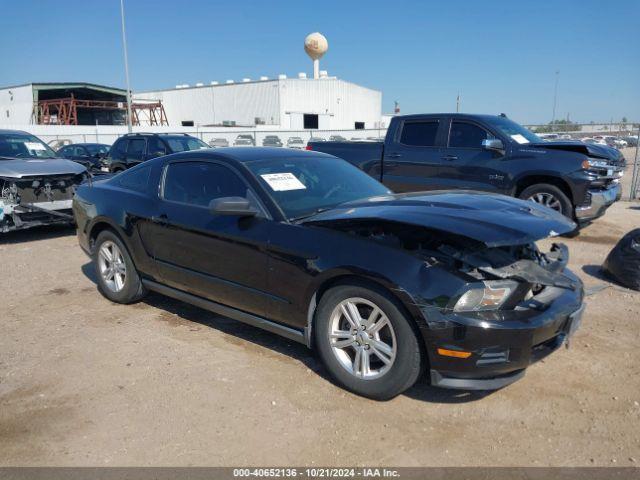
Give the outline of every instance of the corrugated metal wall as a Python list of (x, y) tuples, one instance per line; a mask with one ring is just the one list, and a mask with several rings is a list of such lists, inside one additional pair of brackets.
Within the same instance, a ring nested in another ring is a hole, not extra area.
[(22, 125), (27, 125), (31, 123), (31, 119), (33, 108), (33, 92), (32, 85), (19, 86), (0, 89), (0, 125), (11, 125), (15, 124)]
[(220, 125), (228, 121), (235, 121), (237, 125), (254, 125), (259, 117), (266, 125), (276, 125), (286, 129), (302, 129), (302, 113), (319, 114), (319, 129), (353, 129), (356, 122), (365, 122), (365, 128), (379, 128), (381, 119), (381, 92), (369, 89), (334, 78), (316, 80), (310, 79), (289, 79), (184, 88), (134, 94), (134, 99), (157, 99), (162, 100), (170, 126), (181, 126), (183, 121), (193, 121), (195, 125)]
[(381, 119), (381, 106), (382, 96), (381, 92), (338, 79), (329, 78), (320, 80), (306, 79), (288, 79), (280, 81), (280, 104), (283, 128), (294, 128), (295, 120), (287, 122), (286, 117), (294, 117), (300, 113), (312, 113), (321, 115), (328, 120), (328, 126), (321, 116), (320, 129), (353, 129), (356, 122), (365, 122), (365, 128), (377, 128)]
[(157, 99), (162, 100), (170, 126), (181, 126), (183, 121), (193, 121), (195, 125), (220, 125), (228, 121), (234, 121), (238, 125), (250, 126), (256, 124), (256, 118), (260, 118), (267, 124), (280, 124), (278, 101), (278, 86), (277, 81), (264, 81), (262, 82), (251, 82), (226, 85), (195, 87), (134, 94), (134, 99)]

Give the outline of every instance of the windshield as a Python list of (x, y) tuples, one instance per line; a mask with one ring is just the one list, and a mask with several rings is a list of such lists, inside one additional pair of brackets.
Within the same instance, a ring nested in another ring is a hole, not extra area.
[(16, 158), (54, 158), (57, 156), (55, 152), (38, 138), (32, 135), (24, 134), (0, 134), (0, 156)]
[(487, 117), (486, 121), (496, 129), (516, 142), (520, 144), (535, 143), (541, 143), (543, 140), (526, 128), (505, 117)]
[(173, 153), (192, 150), (205, 149), (210, 148), (207, 144), (200, 140), (193, 137), (186, 136), (182, 137), (169, 137), (165, 139)]
[(332, 208), (342, 203), (391, 193), (387, 188), (354, 166), (341, 159), (322, 157), (291, 157), (284, 159), (256, 160), (245, 164), (275, 201), (289, 220), (312, 215), (319, 211)]
[(91, 156), (94, 156), (98, 154), (104, 154), (108, 153), (109, 147), (106, 145), (90, 144), (85, 146)]

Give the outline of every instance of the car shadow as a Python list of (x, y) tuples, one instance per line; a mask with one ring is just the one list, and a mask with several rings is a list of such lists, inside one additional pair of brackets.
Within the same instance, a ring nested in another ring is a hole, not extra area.
[(601, 265), (597, 265), (593, 264), (594, 265), (584, 265), (581, 270), (586, 274), (592, 277), (603, 281), (610, 282), (611, 280), (605, 273)]
[(4, 233), (0, 233), (0, 244), (13, 244), (52, 239), (68, 236), (75, 235), (75, 227), (66, 225), (51, 225), (47, 226), (35, 227), (24, 230), (17, 230)]
[[(280, 336), (223, 316), (208, 311), (195, 306), (151, 291), (140, 303), (153, 307), (168, 313), (176, 318), (170, 322), (180, 323), (184, 321), (196, 323), (206, 327), (214, 329), (227, 335), (231, 342), (236, 345), (242, 345), (245, 341), (247, 346), (258, 346), (289, 357), (301, 363), (325, 380), (333, 384), (338, 388), (343, 388), (336, 384), (312, 350), (303, 345)], [(480, 400), (494, 392), (488, 391), (472, 391), (443, 389), (430, 386), (424, 374), (412, 388), (403, 393), (407, 397), (430, 403), (444, 403), (448, 404), (465, 403)], [(92, 263), (88, 262), (81, 267), (82, 273), (93, 283), (97, 286), (96, 274)]]
[(496, 391), (478, 390), (458, 390), (432, 387), (428, 382), (427, 378), (423, 375), (415, 385), (408, 390), (404, 392), (404, 395), (414, 399), (431, 403), (459, 404), (472, 402), (480, 400), (494, 393)]

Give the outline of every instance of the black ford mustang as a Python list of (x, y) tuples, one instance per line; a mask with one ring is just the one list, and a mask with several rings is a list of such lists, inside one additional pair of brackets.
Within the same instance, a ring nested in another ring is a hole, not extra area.
[(545, 254), (536, 247), (535, 240), (572, 231), (575, 226), (560, 214), (542, 206), (504, 196), (464, 191), (394, 195), (378, 182), (345, 161), (322, 153), (263, 148), (229, 148), (178, 153), (151, 160), (109, 179), (79, 187), (73, 203), (81, 247), (93, 257), (101, 293), (113, 302), (133, 303), (152, 290), (288, 337), (316, 349), (334, 379), (352, 392), (378, 399), (389, 399), (410, 387), (427, 368), (433, 385), (467, 389), (497, 389), (519, 379), (528, 365), (559, 347), (578, 326), (583, 308), (583, 284), (566, 268), (567, 248), (556, 244)]

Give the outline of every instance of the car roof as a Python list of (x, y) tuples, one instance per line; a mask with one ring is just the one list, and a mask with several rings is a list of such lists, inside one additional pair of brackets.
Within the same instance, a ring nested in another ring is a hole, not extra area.
[(93, 142), (83, 142), (81, 143), (74, 143), (67, 145), (65, 145), (65, 147), (74, 146), (88, 146), (93, 145), (106, 146), (108, 147), (109, 145), (101, 143)]
[(4, 129), (0, 129), (0, 135), (5, 134), (14, 134), (29, 135), (33, 135), (25, 131), (17, 130)]
[(501, 115), (481, 114), (455, 113), (448, 113), (444, 112), (442, 113), (416, 114), (400, 115), (393, 117), (395, 118), (407, 120), (416, 120), (434, 118), (445, 117), (449, 117), (463, 119), (478, 119), (478, 118), (487, 120), (490, 119), (505, 118), (509, 118)]
[(219, 159), (228, 160), (232, 162), (247, 163), (259, 160), (280, 159), (293, 159), (306, 157), (327, 158), (337, 158), (332, 155), (314, 151), (287, 149), (276, 147), (227, 147), (223, 149), (204, 149), (181, 152), (171, 155), (156, 158), (143, 163), (156, 162), (162, 162), (168, 158), (179, 160), (194, 158), (194, 160), (201, 159), (209, 159), (214, 160)]

